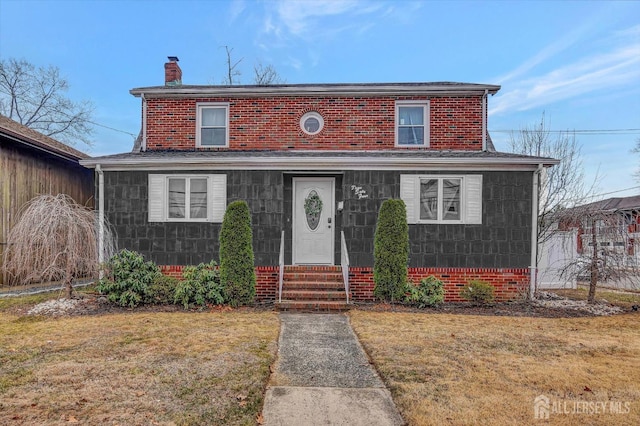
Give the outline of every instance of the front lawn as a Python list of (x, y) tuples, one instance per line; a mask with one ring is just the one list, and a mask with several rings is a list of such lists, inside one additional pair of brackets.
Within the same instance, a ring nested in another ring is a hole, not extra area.
[[(586, 425), (640, 425), (640, 314), (625, 314), (608, 317), (559, 318), (501, 317), (445, 314), (350, 311), (351, 322), (361, 342), (389, 388), (402, 415), (410, 425), (473, 425), (480, 424), (503, 425), (523, 424)], [(541, 421), (534, 418), (534, 399), (542, 394), (549, 399), (551, 412), (549, 420)]]
[(275, 357), (279, 325), (277, 315), (271, 312), (237, 311), (211, 313), (153, 312), (64, 317), (59, 318), (24, 316), (14, 314), (18, 299), (4, 301), (0, 314), (0, 424), (25, 425), (37, 424), (60, 425), (67, 424), (186, 425), (221, 424), (253, 425), (262, 408), (263, 393), (270, 374), (269, 368)]
[[(606, 289), (597, 289), (595, 298), (598, 303), (607, 303), (622, 307), (623, 309), (628, 310), (634, 305), (640, 305), (640, 293), (610, 290)], [(576, 289), (563, 289), (551, 290), (552, 292), (570, 299), (579, 300), (587, 300), (588, 294), (588, 288), (580, 287)]]

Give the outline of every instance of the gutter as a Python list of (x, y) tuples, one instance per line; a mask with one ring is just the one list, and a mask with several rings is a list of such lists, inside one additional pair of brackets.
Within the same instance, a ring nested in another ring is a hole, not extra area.
[(141, 93), (142, 105), (142, 132), (141, 151), (145, 152), (147, 148), (147, 102), (144, 93)]
[[(475, 158), (453, 157), (433, 158), (353, 157), (327, 156), (318, 157), (312, 156), (303, 158), (250, 156), (245, 154), (234, 157), (227, 157), (203, 156), (188, 158), (168, 155), (163, 158), (142, 158), (90, 159), (81, 161), (82, 165), (90, 168), (100, 164), (110, 170), (179, 168), (192, 169), (202, 168), (223, 170), (228, 169), (249, 169), (254, 170), (297, 169), (306, 170), (321, 169), (325, 170), (360, 169), (377, 169), (382, 170), (398, 168), (405, 169), (431, 167), (440, 167), (469, 169), (475, 167), (487, 167), (499, 170), (507, 169), (536, 170), (540, 163), (540, 158), (533, 159), (525, 158)], [(543, 165), (550, 166), (560, 163), (554, 159), (544, 159)]]
[(529, 299), (533, 300), (535, 296), (535, 292), (537, 288), (537, 259), (538, 237), (539, 190), (540, 182), (540, 176), (544, 168), (543, 164), (539, 164), (537, 169), (533, 175), (532, 198), (532, 222), (531, 245), (531, 255), (530, 278)]
[(1, 135), (6, 137), (18, 143), (26, 146), (46, 153), (60, 158), (66, 161), (78, 163), (80, 161), (84, 159), (89, 159), (91, 158), (88, 154), (79, 153), (83, 155), (79, 155), (54, 148), (39, 142), (35, 141), (28, 141), (13, 134), (6, 133), (0, 132)]
[(496, 85), (470, 84), (393, 84), (372, 85), (346, 84), (344, 85), (294, 85), (248, 86), (212, 86), (186, 85), (170, 87), (163, 86), (136, 88), (130, 90), (130, 94), (137, 97), (144, 95), (151, 97), (185, 97), (204, 96), (208, 97), (215, 96), (263, 96), (267, 95), (290, 96), (321, 96), (334, 95), (343, 96), (416, 95), (474, 95), (481, 94), (487, 91), (494, 94), (501, 88)]
[[(98, 225), (99, 229), (98, 244), (98, 251), (99, 249), (98, 258), (99, 264), (103, 265), (105, 261), (104, 256), (104, 236), (105, 232), (104, 227), (104, 174), (101, 168), (101, 164), (96, 164), (95, 170), (98, 175)], [(100, 268), (100, 274), (99, 276), (101, 280), (104, 276), (104, 272), (102, 268)]]
[(485, 89), (482, 102), (482, 151), (487, 151), (487, 109), (488, 93), (488, 89)]

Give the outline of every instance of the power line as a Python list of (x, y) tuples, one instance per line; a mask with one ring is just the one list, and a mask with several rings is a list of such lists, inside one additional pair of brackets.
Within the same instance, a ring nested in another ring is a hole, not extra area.
[(137, 138), (137, 135), (126, 131), (107, 126), (102, 124), (87, 120), (87, 122), (96, 126), (104, 128), (110, 130), (126, 134), (132, 136), (134, 139)]
[(640, 129), (590, 129), (568, 130), (545, 130), (535, 129), (531, 130), (523, 129), (513, 130), (501, 129), (496, 130), (489, 130), (490, 132), (495, 133), (512, 133), (516, 132), (535, 133), (539, 132), (546, 133), (578, 134), (585, 135), (629, 135), (640, 134)]
[[(118, 132), (132, 136), (134, 140), (137, 138), (137, 135), (132, 133), (102, 124), (89, 120), (83, 120), (86, 122), (99, 127)], [(30, 99), (26, 97), (16, 97), (19, 99), (30, 104), (35, 107), (41, 106), (34, 102)], [(62, 110), (58, 110), (55, 112), (61, 114), (73, 120), (74, 116)]]
[(608, 192), (594, 195), (587, 198), (593, 198), (605, 195), (608, 195), (616, 193), (623, 192), (634, 189), (636, 189), (640, 188), (640, 186), (636, 186), (628, 188), (614, 191), (612, 191)]

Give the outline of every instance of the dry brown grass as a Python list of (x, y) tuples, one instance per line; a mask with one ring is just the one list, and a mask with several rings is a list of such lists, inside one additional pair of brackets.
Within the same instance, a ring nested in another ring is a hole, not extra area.
[[(387, 384), (401, 413), (410, 425), (474, 425), (555, 424), (640, 425), (640, 315), (628, 314), (609, 317), (569, 318), (552, 319), (546, 318), (500, 317), (443, 314), (394, 313), (350, 311), (351, 322), (360, 340)], [(533, 402), (542, 393), (554, 403), (568, 403), (568, 409), (572, 409), (574, 401), (611, 401), (629, 403), (630, 412), (626, 414), (552, 414), (549, 420), (543, 421), (534, 419)]]
[(53, 425), (75, 423), (83, 424), (164, 425), (254, 424), (262, 406), (263, 394), (269, 375), (269, 366), (274, 360), (279, 325), (277, 315), (271, 312), (245, 312), (234, 311), (218, 313), (139, 313), (58, 318), (19, 316), (0, 311), (0, 424), (24, 425), (41, 424)]
[[(607, 290), (603, 289), (598, 289), (596, 293), (596, 302), (610, 303), (625, 309), (630, 309), (632, 305), (640, 305), (640, 293)], [(579, 288), (575, 289), (561, 289), (553, 290), (553, 292), (570, 299), (579, 300), (587, 300), (588, 292), (588, 288)]]

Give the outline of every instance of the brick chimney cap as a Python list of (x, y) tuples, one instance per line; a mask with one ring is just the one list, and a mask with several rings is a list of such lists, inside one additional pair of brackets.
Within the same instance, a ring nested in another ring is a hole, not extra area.
[(169, 56), (167, 57), (170, 62), (178, 62), (179, 60), (177, 56)]

